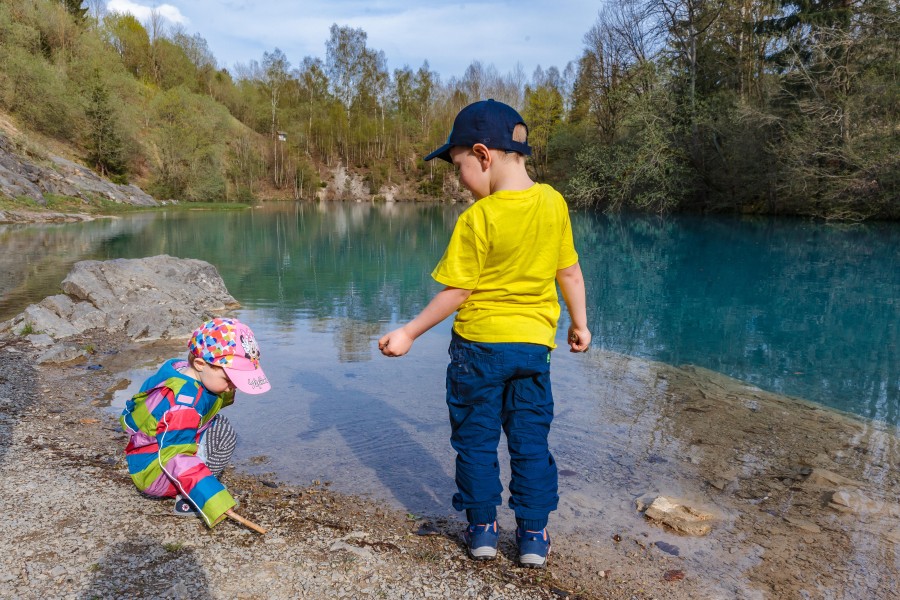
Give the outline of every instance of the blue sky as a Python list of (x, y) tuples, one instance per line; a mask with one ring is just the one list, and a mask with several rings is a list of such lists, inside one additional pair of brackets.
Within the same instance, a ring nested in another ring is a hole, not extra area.
[(425, 59), (445, 82), (452, 76), (460, 77), (472, 60), (480, 60), (485, 66), (493, 64), (502, 75), (514, 71), (518, 62), (529, 80), (536, 66), (564, 68), (567, 62), (576, 60), (582, 52), (584, 35), (594, 22), (603, 2), (568, 0), (483, 0), (479, 2), (434, 3), (391, 0), (221, 0), (169, 0), (165, 2), (146, 0), (107, 0), (108, 9), (133, 14), (144, 23), (152, 7), (170, 23), (181, 24), (189, 34), (198, 33), (205, 38), (221, 66), (230, 68), (236, 63), (262, 59), (263, 52), (279, 47), (296, 67), (305, 56), (325, 58), (325, 46), (331, 24), (361, 28), (368, 34), (367, 47), (384, 51), (390, 71), (408, 64), (415, 71)]

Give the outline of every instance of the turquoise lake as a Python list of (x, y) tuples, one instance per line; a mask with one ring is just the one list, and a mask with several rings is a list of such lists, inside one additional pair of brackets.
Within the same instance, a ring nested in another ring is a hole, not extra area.
[[(900, 424), (900, 227), (891, 224), (835, 225), (800, 220), (699, 217), (614, 217), (573, 212), (575, 237), (588, 287), (589, 318), (596, 348), (677, 365), (690, 362), (783, 394), (798, 396), (824, 405), (895, 425)], [(5, 248), (0, 286), (0, 319), (8, 318), (28, 304), (58, 291), (58, 285), (75, 260), (143, 257), (158, 254), (205, 259), (217, 266), (231, 292), (247, 310), (288, 329), (329, 320), (342, 323), (340, 362), (370, 358), (372, 341), (390, 324), (412, 317), (438, 288), (428, 275), (441, 254), (461, 205), (292, 204), (236, 212), (176, 211), (65, 225), (4, 226), (0, 231), (0, 247)]]
[[(62, 225), (7, 226), (0, 231), (4, 257), (0, 319), (11, 317), (28, 304), (56, 292), (73, 262), (85, 259), (133, 258), (161, 254), (208, 260), (218, 268), (231, 294), (243, 304), (238, 314), (256, 331), (273, 391), (238, 402), (228, 412), (242, 436), (236, 458), (245, 468), (294, 482), (331, 481), (338, 490), (381, 498), (412, 512), (448, 514), (453, 485), (453, 460), (443, 394), (450, 320), (420, 338), (406, 357), (387, 360), (375, 348), (379, 336), (416, 313), (439, 287), (429, 277), (463, 206), (347, 203), (270, 205), (259, 209), (221, 212), (180, 210)], [(762, 388), (854, 414), (895, 431), (900, 421), (900, 228), (889, 224), (833, 225), (805, 221), (699, 217), (615, 217), (573, 212), (573, 228), (587, 283), (594, 350), (584, 355), (554, 352), (553, 377), (558, 413), (550, 439), (562, 470), (564, 485), (592, 496), (595, 485), (610, 485), (598, 459), (605, 446), (634, 435), (633, 425), (614, 423), (608, 412), (618, 403), (643, 396), (646, 385), (638, 380), (612, 381), (600, 356), (609, 353), (675, 365), (695, 364)], [(615, 459), (638, 475), (632, 494), (666, 476), (677, 482), (679, 475), (660, 461), (646, 463), (650, 452)], [(113, 411), (151, 371), (159, 357), (150, 357), (128, 374), (132, 387), (118, 394)], [(609, 391), (625, 385), (621, 399)], [(560, 331), (568, 325), (564, 311)]]

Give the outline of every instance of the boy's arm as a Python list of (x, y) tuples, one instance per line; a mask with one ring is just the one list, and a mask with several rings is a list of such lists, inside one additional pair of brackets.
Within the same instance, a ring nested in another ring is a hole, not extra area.
[(591, 333), (588, 329), (586, 311), (586, 300), (585, 285), (580, 265), (577, 261), (574, 265), (557, 271), (556, 278), (565, 301), (571, 320), (571, 324), (568, 331), (567, 341), (571, 352), (585, 352), (589, 347), (591, 340)]
[(472, 290), (450, 287), (444, 287), (415, 318), (403, 326), (384, 335), (378, 342), (378, 347), (385, 356), (398, 357), (407, 353), (415, 339), (456, 311), (471, 294)]

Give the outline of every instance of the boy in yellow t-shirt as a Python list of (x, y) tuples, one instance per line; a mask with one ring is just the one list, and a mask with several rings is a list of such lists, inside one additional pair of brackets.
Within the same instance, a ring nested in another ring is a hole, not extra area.
[(531, 154), (525, 122), (513, 108), (491, 99), (468, 105), (457, 116), (447, 142), (424, 159), (440, 158), (456, 165), (461, 182), (478, 200), (459, 217), (446, 251), (431, 276), (446, 287), (409, 323), (381, 337), (378, 347), (385, 356), (403, 356), (417, 337), (456, 311), (447, 374), (447, 399), (451, 423), (451, 445), (457, 451), (455, 509), (465, 510), (469, 524), (463, 536), (470, 556), (477, 561), (496, 557), (498, 537), (495, 508), (502, 503), (497, 452), (501, 428), (506, 434), (511, 462), (510, 507), (515, 511), (519, 564), (530, 567), (545, 567), (551, 540), (546, 529), (549, 513), (557, 508), (557, 469), (546, 440), (554, 413), (549, 368), (560, 309), (555, 283), (559, 284), (572, 321), (567, 337), (571, 352), (586, 352), (591, 340), (586, 317), (584, 281), (574, 246), (567, 205), (561, 195), (548, 185), (534, 183), (527, 174), (524, 157)]

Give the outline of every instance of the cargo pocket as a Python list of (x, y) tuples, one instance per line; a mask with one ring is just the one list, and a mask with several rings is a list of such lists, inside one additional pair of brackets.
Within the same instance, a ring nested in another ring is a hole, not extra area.
[(490, 374), (494, 369), (495, 358), (489, 354), (479, 352), (469, 347), (454, 344), (450, 350), (451, 361), (448, 367), (447, 376), (448, 403), (460, 406), (469, 406), (487, 401), (484, 392), (485, 386), (489, 384)]

